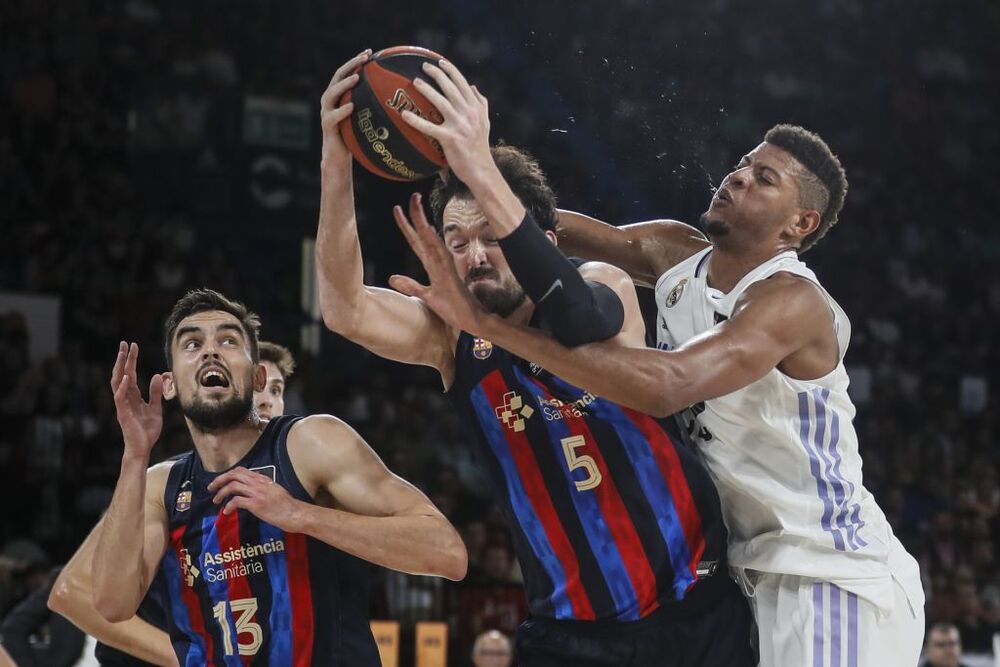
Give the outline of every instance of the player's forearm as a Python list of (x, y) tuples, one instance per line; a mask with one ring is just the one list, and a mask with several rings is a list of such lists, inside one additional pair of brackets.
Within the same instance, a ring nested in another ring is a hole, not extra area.
[(484, 315), (479, 332), (481, 336), (522, 358), (537, 364), (566, 381), (612, 401), (657, 417), (670, 415), (688, 405), (685, 401), (691, 384), (685, 380), (684, 368), (667, 353), (655, 349), (622, 347), (604, 342), (584, 345), (572, 348), (565, 347), (552, 337), (536, 329), (515, 326), (494, 315)]
[(120, 476), (110, 505), (105, 515), (94, 556), (92, 568), (93, 596), (95, 608), (108, 621), (122, 621), (134, 616), (146, 589), (143, 577), (145, 494), (148, 457), (125, 454), (122, 460)]
[(320, 219), (316, 239), (316, 257), (319, 299), (325, 323), (333, 330), (343, 333), (349, 329), (360, 309), (359, 304), (364, 295), (363, 264), (354, 206), (351, 167), (347, 165), (325, 165), (321, 170), (321, 181)]
[(299, 531), (354, 556), (387, 568), (412, 574), (439, 576), (458, 581), (465, 577), (467, 566), (467, 554), (465, 546), (457, 532), (444, 517), (437, 515), (417, 515), (377, 517), (360, 515), (303, 503), (296, 524)]
[(511, 189), (494, 163), (484, 165), (466, 184), (499, 239), (508, 236), (520, 225), (525, 216), (526, 209)]
[[(85, 542), (59, 575), (49, 596), (48, 607), (66, 618), (79, 628), (104, 643), (149, 663), (171, 667), (178, 664), (168, 634), (136, 616), (119, 623), (110, 623), (94, 607), (90, 571), (92, 563), (93, 549)], [(93, 535), (95, 545), (99, 533)]]

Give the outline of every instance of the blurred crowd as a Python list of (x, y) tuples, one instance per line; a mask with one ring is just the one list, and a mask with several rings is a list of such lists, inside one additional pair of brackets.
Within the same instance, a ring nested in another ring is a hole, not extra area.
[[(776, 3), (743, 7), (730, 0), (677, 5), (634, 0), (591, 6), (585, 17), (567, 16), (564, 3), (425, 3), (418, 16), (399, 0), (368, 7), (343, 2), (247, 0), (235, 18), (229, 1), (163, 4), (146, 0), (16, 0), (0, 5), (0, 292), (57, 296), (62, 307), (58, 355), (32, 359), (30, 323), (22, 312), (0, 310), (0, 618), (46, 571), (69, 556), (106, 506), (117, 475), (121, 441), (107, 384), (114, 348), (121, 337), (140, 342), (144, 373), (161, 369), (160, 326), (172, 302), (188, 288), (207, 285), (243, 301), (263, 315), (264, 335), (296, 350), (300, 369), (289, 387), (288, 412), (332, 412), (357, 427), (395, 472), (418, 484), (461, 530), (470, 554), (470, 577), (460, 585), (385, 573), (372, 600), (376, 615), (407, 621), (445, 618), (463, 656), (481, 630), (512, 632), (527, 613), (511, 543), (476, 467), (470, 443), (432, 373), (385, 362), (330, 334), (306, 345), (313, 318), (301, 305), (302, 241), (314, 231), (318, 200), (318, 99), (336, 65), (363, 48), (415, 43), (449, 55), (490, 98), (495, 137), (529, 148), (549, 173), (562, 204), (617, 223), (667, 216), (693, 222), (706, 205), (713, 184), (776, 122), (795, 121), (822, 133), (844, 162), (851, 185), (841, 223), (806, 259), (853, 319), (853, 342), (847, 357), (868, 486), (923, 569), (929, 623), (953, 622), (967, 649), (986, 651), (1000, 624), (1000, 480), (998, 476), (1000, 233), (992, 222), (1000, 194), (986, 167), (1000, 148), (999, 8), (989, 0), (970, 0), (959, 13), (945, 2), (826, 0), (793, 15)], [(358, 174), (359, 223), (370, 283), (416, 268), (389, 226), (388, 208), (410, 190)], [(309, 135), (305, 146), (260, 147), (248, 138), (241, 120), (253, 95), (306, 105)], [(180, 414), (171, 409), (157, 456), (165, 457), (190, 447)], [(276, 181), (255, 179), (257, 160), (268, 154), (285, 165)], [(262, 187), (288, 190), (291, 203), (256, 196)]]

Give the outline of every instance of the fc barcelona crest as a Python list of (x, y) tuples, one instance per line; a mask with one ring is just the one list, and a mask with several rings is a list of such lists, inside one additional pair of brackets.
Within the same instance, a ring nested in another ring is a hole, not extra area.
[(665, 304), (669, 308), (674, 306), (678, 302), (682, 295), (684, 289), (689, 279), (684, 278), (674, 287), (668, 295)]
[(493, 349), (493, 345), (490, 341), (477, 337), (473, 343), (473, 356), (479, 360), (485, 360), (491, 356)]
[(182, 491), (178, 494), (176, 502), (175, 509), (178, 512), (183, 512), (189, 510), (191, 506), (192, 497), (192, 493), (189, 489), (188, 491)]

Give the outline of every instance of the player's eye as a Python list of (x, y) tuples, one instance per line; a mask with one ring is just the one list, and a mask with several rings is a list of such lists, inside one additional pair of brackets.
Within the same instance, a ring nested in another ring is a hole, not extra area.
[(466, 248), (468, 244), (467, 242), (453, 242), (450, 247), (454, 251), (460, 251)]
[(198, 340), (191, 339), (183, 344), (183, 349), (188, 351), (196, 349), (199, 345)]

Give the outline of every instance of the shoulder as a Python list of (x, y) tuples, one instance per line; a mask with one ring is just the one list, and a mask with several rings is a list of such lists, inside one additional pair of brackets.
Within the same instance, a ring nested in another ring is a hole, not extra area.
[(769, 277), (751, 284), (739, 297), (733, 309), (733, 316), (745, 315), (769, 325), (769, 328), (802, 331), (820, 327), (828, 327), (832, 312), (824, 294), (816, 283), (802, 276), (787, 272), (778, 272)]
[(657, 275), (662, 273), (711, 245), (705, 235), (693, 226), (673, 219), (659, 219), (636, 225), (636, 232), (641, 228), (642, 233), (638, 240), (643, 251), (649, 258)]
[(584, 279), (604, 284), (618, 291), (619, 288), (632, 287), (633, 283), (627, 272), (620, 268), (611, 264), (598, 261), (589, 261), (579, 265), (579, 271)]
[(286, 442), (289, 456), (296, 470), (312, 470), (317, 468), (341, 465), (353, 457), (364, 444), (363, 439), (352, 427), (342, 420), (334, 416), (326, 414), (319, 414), (302, 418), (293, 424), (288, 433)]
[(169, 480), (170, 472), (174, 466), (179, 464), (180, 459), (170, 459), (148, 467), (146, 475), (146, 496), (147, 502), (151, 502), (159, 506), (164, 506), (164, 496)]

